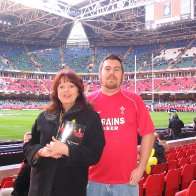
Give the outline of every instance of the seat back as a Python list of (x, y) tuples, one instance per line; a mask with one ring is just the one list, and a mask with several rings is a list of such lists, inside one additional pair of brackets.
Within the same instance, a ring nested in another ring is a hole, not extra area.
[(186, 157), (186, 152), (182, 150), (180, 151), (176, 154), (176, 159), (179, 159), (183, 157)]
[(165, 195), (168, 196), (174, 196), (177, 191), (179, 191), (180, 184), (181, 180), (181, 169), (179, 168), (175, 169), (172, 169), (168, 171), (165, 177)]
[(190, 150), (190, 146), (189, 145), (185, 145), (184, 147), (183, 145), (183, 151), (187, 151)]
[(195, 154), (195, 150), (193, 149), (191, 149), (187, 151), (186, 154), (187, 157), (191, 157), (190, 156)]
[(143, 196), (143, 184), (145, 183), (146, 179), (145, 177), (142, 177), (138, 183), (139, 185), (139, 196)]
[(167, 157), (167, 161), (175, 160), (176, 158), (176, 153), (170, 153)]
[(155, 165), (152, 169), (151, 174), (158, 174), (167, 172), (167, 167), (168, 169), (167, 163), (163, 163)]
[(187, 196), (195, 196), (196, 194), (196, 180), (193, 180), (190, 184), (186, 192), (187, 192)]
[(190, 163), (196, 163), (196, 153), (194, 156), (193, 154), (190, 158)]
[(180, 191), (175, 194), (175, 196), (187, 196), (186, 193), (186, 189), (181, 191)]
[(189, 164), (190, 162), (190, 157), (183, 157), (179, 159), (178, 163), (178, 167), (182, 167), (186, 164)]
[(194, 181), (195, 164), (187, 164), (182, 168), (181, 173), (181, 188), (182, 190), (187, 188), (191, 182), (193, 179)]
[(196, 194), (196, 180), (193, 180), (188, 187), (188, 188), (183, 190), (176, 193), (175, 196), (195, 196)]
[(196, 145), (194, 144), (192, 145), (191, 145), (190, 149), (192, 149), (196, 150)]
[(1, 182), (0, 188), (4, 187), (4, 185), (7, 181), (11, 181), (15, 178), (12, 176), (7, 176), (9, 177), (4, 177)]
[(6, 181), (3, 186), (2, 188), (8, 188), (13, 187), (13, 182), (14, 184), (13, 180), (11, 181)]
[(164, 187), (164, 175), (163, 173), (161, 174), (157, 174), (149, 175), (144, 184), (143, 189), (144, 187), (145, 196), (162, 196), (162, 194)]
[(168, 168), (168, 172), (170, 169), (174, 169), (178, 168), (178, 160), (172, 160), (167, 162)]

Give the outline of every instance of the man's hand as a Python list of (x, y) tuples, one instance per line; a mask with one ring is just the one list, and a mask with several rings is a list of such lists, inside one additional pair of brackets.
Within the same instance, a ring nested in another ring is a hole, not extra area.
[(130, 179), (129, 184), (133, 185), (137, 185), (140, 179), (142, 178), (144, 171), (142, 170), (138, 167), (132, 171)]

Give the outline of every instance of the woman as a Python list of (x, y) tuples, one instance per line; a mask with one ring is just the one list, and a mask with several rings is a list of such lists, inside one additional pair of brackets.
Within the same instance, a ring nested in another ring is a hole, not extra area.
[[(98, 162), (101, 156), (105, 142), (101, 121), (99, 115), (93, 110), (91, 105), (86, 100), (84, 93), (84, 87), (82, 79), (74, 72), (70, 70), (59, 72), (54, 79), (52, 89), (51, 97), (52, 103), (47, 107), (45, 111), (40, 114), (36, 120), (32, 128), (32, 138), (28, 143), (24, 145), (24, 151), (27, 158), (32, 167), (30, 187), (29, 192), (29, 196), (86, 196), (86, 187), (88, 179), (88, 167)], [(85, 130), (83, 139), (79, 145), (74, 144), (66, 141), (64, 143), (56, 139), (58, 129), (66, 122), (74, 122), (83, 126)]]

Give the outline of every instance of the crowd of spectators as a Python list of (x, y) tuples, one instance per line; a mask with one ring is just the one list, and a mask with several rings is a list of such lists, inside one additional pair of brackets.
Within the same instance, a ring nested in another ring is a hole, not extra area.
[[(30, 100), (25, 98), (21, 99), (21, 98), (19, 99), (15, 97), (12, 97), (12, 99), (7, 99), (5, 98), (0, 100), (0, 110), (5, 110), (10, 109), (14, 110), (33, 109), (41, 109), (48, 103), (49, 99), (42, 100), (44, 99)], [(181, 112), (196, 112), (196, 103), (195, 101), (191, 101), (187, 102), (186, 100), (180, 100), (178, 101), (160, 102), (155, 102), (154, 105), (154, 111), (159, 112), (169, 112), (170, 110), (175, 108), (176, 111)], [(148, 108), (150, 112), (151, 109), (151, 106), (148, 102), (147, 105)]]
[(194, 101), (181, 100), (179, 101), (173, 101), (165, 102), (155, 103), (154, 107), (154, 111), (159, 111), (157, 112), (165, 111), (169, 112), (170, 110), (174, 108), (179, 112), (196, 112), (196, 102)]
[(17, 99), (4, 99), (2, 100), (1, 98), (0, 103), (0, 110), (10, 110), (8, 109), (15, 110), (36, 110), (34, 109), (38, 110), (43, 109), (43, 108), (48, 102), (49, 101), (37, 100), (29, 100), (25, 99), (21, 100)]

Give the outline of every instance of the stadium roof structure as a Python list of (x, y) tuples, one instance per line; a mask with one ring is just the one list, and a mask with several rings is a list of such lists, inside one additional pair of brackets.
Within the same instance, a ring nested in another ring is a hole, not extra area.
[[(128, 45), (132, 45), (148, 43), (164, 42), (164, 41), (185, 39), (194, 38), (196, 33), (196, 27), (195, 12), (196, 0), (194, 0), (194, 19), (181, 21), (176, 22), (161, 26), (156, 29), (146, 29), (145, 22), (145, 5), (154, 2), (154, 0), (85, 0), (79, 3), (78, 1), (71, 1), (76, 3), (69, 4), (66, 0), (4, 0), (0, 0), (0, 41), (21, 43), (37, 45), (42, 45), (55, 46), (66, 45), (72, 29), (75, 23), (81, 23), (87, 38), (89, 42), (90, 46), (107, 46)], [(38, 7), (37, 1), (40, 3)]]

